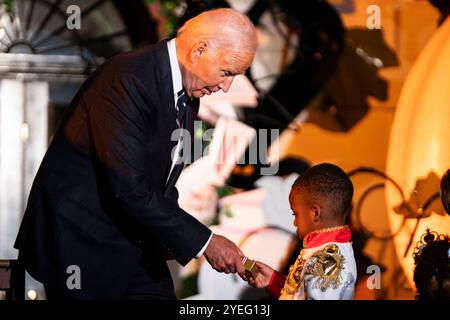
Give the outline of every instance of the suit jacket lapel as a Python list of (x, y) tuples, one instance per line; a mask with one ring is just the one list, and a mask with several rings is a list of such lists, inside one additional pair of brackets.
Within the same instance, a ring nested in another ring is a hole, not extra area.
[[(192, 144), (194, 137), (195, 132), (194, 122), (198, 113), (199, 107), (199, 99), (195, 98), (187, 107), (185, 120), (183, 124), (183, 129), (188, 130), (189, 134), (189, 137), (184, 137), (183, 143), (188, 143)], [(168, 180), (164, 194), (167, 195), (175, 185), (186, 163), (183, 162), (175, 165)], [(193, 150), (191, 146), (191, 151)], [(188, 155), (189, 157), (192, 155)]]
[(196, 119), (198, 113), (199, 107), (199, 100), (198, 98), (194, 98), (189, 104), (189, 106), (187, 110), (186, 118), (183, 127), (188, 130), (190, 134), (191, 140), (193, 140), (194, 134), (194, 122)]
[[(159, 96), (161, 104), (161, 110), (163, 113), (163, 118), (166, 124), (162, 130), (166, 129), (166, 134), (167, 140), (161, 144), (165, 147), (165, 151), (170, 155), (178, 143), (177, 140), (172, 139), (172, 134), (178, 127), (176, 120), (175, 110), (174, 93), (172, 82), (172, 74), (171, 72), (169, 55), (167, 45), (167, 41), (162, 41), (157, 44), (158, 48), (156, 55), (156, 60), (159, 61), (156, 68), (157, 72), (156, 80), (158, 84), (159, 92)], [(170, 173), (171, 175), (164, 190), (164, 195), (170, 190), (169, 185), (171, 185), (171, 180), (176, 167), (170, 172), (172, 162), (169, 161), (165, 174), (166, 178)]]

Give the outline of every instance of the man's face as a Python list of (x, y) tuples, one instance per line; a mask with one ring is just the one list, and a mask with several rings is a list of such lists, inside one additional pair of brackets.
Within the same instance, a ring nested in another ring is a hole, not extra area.
[(290, 204), (294, 217), (293, 225), (297, 227), (297, 234), (300, 239), (302, 239), (309, 233), (314, 230), (315, 230), (316, 226), (314, 224), (314, 214), (311, 208), (304, 199), (303, 193), (295, 192), (290, 191), (289, 200)]
[(199, 98), (220, 90), (227, 92), (229, 89), (236, 75), (244, 73), (252, 61), (253, 56), (248, 54), (234, 53), (223, 49), (216, 50), (209, 47), (199, 48), (191, 55), (191, 64), (188, 68), (187, 72), (183, 78), (183, 84), (187, 92), (188, 96)]

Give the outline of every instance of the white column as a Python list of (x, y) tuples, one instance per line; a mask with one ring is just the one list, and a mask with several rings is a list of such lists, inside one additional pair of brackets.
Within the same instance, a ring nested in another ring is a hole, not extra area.
[(23, 144), (21, 140), (21, 130), (24, 119), (24, 87), (22, 81), (10, 80), (2, 80), (0, 84), (0, 255), (1, 259), (10, 259), (15, 258), (17, 253), (13, 250), (12, 246), (19, 222), (22, 205), (22, 182)]
[[(25, 146), (25, 156), (24, 179), (23, 191), (25, 196), (26, 201), (32, 185), (32, 183), (45, 153), (48, 147), (48, 111), (49, 93), (48, 82), (35, 81), (33, 82), (26, 82), (26, 112), (25, 116), (29, 134)], [(24, 206), (27, 205), (25, 201)]]
[(21, 80), (3, 79), (0, 83), (0, 259), (16, 259), (17, 251), (12, 247), (21, 221), (32, 182), (47, 147), (47, 132), (48, 84), (44, 82), (28, 82)]

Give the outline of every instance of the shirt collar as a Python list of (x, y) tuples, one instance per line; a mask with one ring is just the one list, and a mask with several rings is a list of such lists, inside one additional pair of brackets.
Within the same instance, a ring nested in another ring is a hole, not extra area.
[(338, 226), (322, 229), (316, 230), (309, 233), (304, 237), (303, 242), (303, 246), (305, 249), (310, 248), (317, 247), (329, 242), (344, 243), (349, 242), (351, 238), (351, 232), (348, 226), (344, 225), (342, 226)]
[(172, 81), (175, 99), (177, 97), (177, 93), (183, 89), (182, 80), (181, 70), (180, 69), (177, 56), (175, 38), (173, 38), (167, 42), (171, 71), (172, 77)]

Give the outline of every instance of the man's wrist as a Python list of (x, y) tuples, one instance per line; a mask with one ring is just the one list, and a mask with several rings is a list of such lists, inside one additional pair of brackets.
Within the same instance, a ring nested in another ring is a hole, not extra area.
[(213, 235), (213, 234), (212, 230), (211, 233), (208, 239), (200, 251), (197, 253), (196, 257), (197, 259), (201, 257), (203, 255), (211, 240)]

